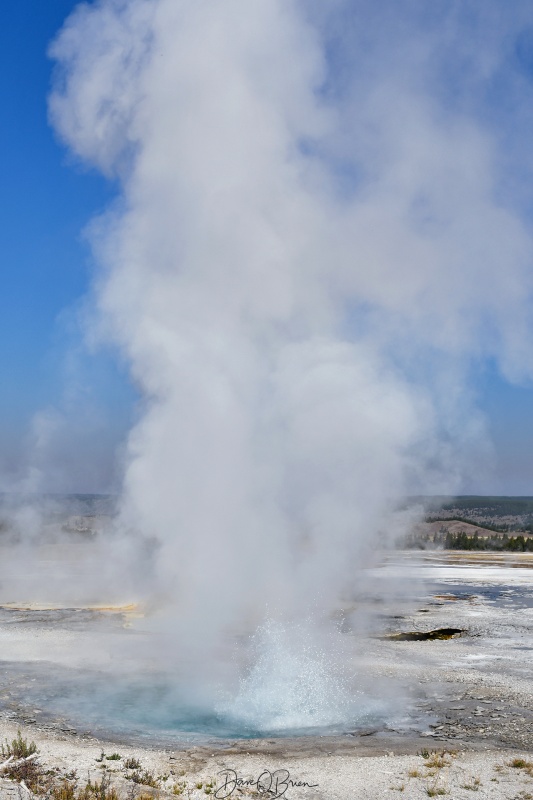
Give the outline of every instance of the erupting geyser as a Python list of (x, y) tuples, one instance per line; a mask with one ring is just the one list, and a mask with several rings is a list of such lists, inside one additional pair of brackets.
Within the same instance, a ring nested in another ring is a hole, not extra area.
[[(298, 727), (308, 707), (308, 726), (337, 724), (342, 714), (353, 715), (341, 676), (331, 674), (333, 660), (325, 631), (342, 594), (355, 585), (376, 539), (400, 534), (410, 518), (398, 512), (398, 498), (408, 493), (452, 492), (470, 453), (481, 452), (483, 427), (465, 399), (464, 376), (470, 359), (492, 352), (510, 374), (523, 364), (530, 329), (526, 309), (532, 285), (525, 269), (531, 242), (519, 218), (494, 200), (497, 177), (490, 137), (472, 120), (451, 112), (447, 126), (439, 124), (438, 100), (420, 76), (428, 52), (410, 49), (409, 24), (391, 49), (367, 4), (334, 3), (329, 16), (300, 0), (102, 0), (76, 8), (50, 49), (58, 67), (49, 109), (54, 126), (75, 155), (118, 182), (118, 199), (90, 228), (96, 261), (95, 302), (99, 312), (98, 334), (117, 343), (145, 400), (142, 416), (130, 434), (117, 534), (139, 543), (140, 557), (116, 568), (136, 573), (154, 608), (153, 625), (166, 633), (156, 657), (165, 666), (179, 665), (181, 680), (205, 698), (217, 683), (233, 686), (236, 714), (264, 721), (265, 730)], [(264, 627), (273, 625), (251, 664), (228, 658), (228, 641)], [(305, 652), (287, 652), (280, 630), (300, 622), (313, 642)], [(365, 7), (369, 30), (359, 30), (358, 6)], [(338, 33), (351, 7), (355, 22)], [(392, 23), (403, 6), (388, 3)]]

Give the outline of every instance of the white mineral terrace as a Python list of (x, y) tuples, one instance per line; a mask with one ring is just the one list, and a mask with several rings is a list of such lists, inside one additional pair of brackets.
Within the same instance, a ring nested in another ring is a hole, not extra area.
[[(260, 790), (276, 779), (286, 798), (371, 798), (394, 797), (425, 798), (433, 790), (443, 789), (448, 796), (500, 798), (527, 797), (533, 790), (532, 770), (527, 767), (533, 748), (533, 557), (529, 554), (510, 555), (435, 552), (391, 553), (368, 575), (376, 594), (374, 600), (354, 592), (342, 612), (347, 664), (353, 670), (354, 684), (367, 715), (347, 721), (343, 731), (316, 731), (315, 735), (226, 738), (206, 729), (203, 734), (160, 726), (137, 721), (128, 728), (128, 717), (113, 719), (113, 695), (117, 673), (116, 644), (144, 636), (142, 610), (131, 605), (60, 608), (50, 603), (25, 603), (23, 597), (5, 597), (0, 605), (1, 737), (13, 738), (18, 730), (38, 744), (40, 764), (63, 772), (99, 778), (105, 770), (125, 798), (132, 785), (131, 772), (123, 767), (127, 758), (137, 758), (159, 787), (148, 789), (164, 797), (182, 790), (192, 799), (217, 791), (220, 798), (233, 788), (233, 796), (252, 796), (261, 773)], [(389, 634), (432, 631), (457, 628), (465, 633), (448, 640), (396, 641)], [(109, 680), (107, 701), (83, 702), (83, 698), (105, 698), (95, 688), (95, 675)], [(1, 797), (12, 797), (17, 787), (4, 777), (0, 782)], [(431, 751), (449, 752), (431, 767)], [(128, 647), (120, 667), (128, 680)], [(121, 755), (115, 760), (102, 759), (101, 753)], [(526, 766), (510, 766), (515, 759), (522, 759)]]

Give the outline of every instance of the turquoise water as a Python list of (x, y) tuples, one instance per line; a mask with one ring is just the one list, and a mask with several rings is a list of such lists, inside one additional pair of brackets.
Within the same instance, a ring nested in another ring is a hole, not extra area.
[[(210, 711), (189, 702), (163, 676), (154, 677), (149, 681), (77, 670), (70, 670), (53, 665), (53, 673), (46, 671), (43, 665), (20, 668), (20, 664), (3, 664), (4, 681), (10, 688), (10, 698), (2, 700), (2, 710), (17, 709), (19, 717), (31, 717), (40, 723), (67, 725), (81, 733), (112, 734), (162, 743), (174, 742), (178, 739), (184, 742), (220, 739), (247, 739), (341, 734), (376, 722), (376, 715), (370, 708), (347, 714), (336, 723), (330, 719), (329, 724), (316, 725), (316, 720), (320, 718), (321, 707), (311, 705), (293, 717), (296, 724), (291, 725), (283, 715), (283, 707), (279, 707), (277, 720), (286, 720), (280, 725), (270, 725), (262, 719), (255, 724), (252, 714), (243, 716), (228, 709), (228, 699), (221, 701), (221, 705), (226, 707), (218, 711)], [(272, 720), (277, 709), (271, 708)]]

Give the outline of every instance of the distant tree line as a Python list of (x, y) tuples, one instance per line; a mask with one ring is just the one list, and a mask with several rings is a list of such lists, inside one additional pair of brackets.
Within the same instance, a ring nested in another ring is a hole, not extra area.
[(425, 522), (443, 521), (441, 522), (456, 521), (466, 523), (474, 526), (495, 532), (502, 533), (510, 531), (510, 525), (500, 525), (484, 521), (480, 522), (480, 521), (459, 516), (442, 516), (440, 515), (436, 517), (427, 517)]
[(490, 513), (496, 516), (505, 515), (522, 515), (533, 514), (533, 497), (529, 496), (519, 496), (515, 497), (499, 496), (459, 496), (459, 497), (447, 499), (443, 498), (444, 502), (439, 503), (440, 507), (443, 511), (461, 510), (479, 512), (486, 514)]
[(464, 530), (457, 533), (447, 532), (445, 540), (445, 549), (468, 550), (481, 550), (502, 551), (525, 552), (533, 552), (533, 538), (525, 537), (521, 535), (509, 537), (506, 533), (502, 536), (485, 537), (481, 537), (476, 533), (473, 535), (468, 535)]

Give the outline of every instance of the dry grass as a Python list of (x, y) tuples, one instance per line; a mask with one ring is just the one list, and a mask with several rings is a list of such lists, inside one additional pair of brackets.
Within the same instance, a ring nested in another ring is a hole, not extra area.
[(59, 781), (52, 782), (45, 790), (36, 794), (45, 794), (48, 800), (120, 800), (119, 794), (116, 788), (111, 785), (109, 777), (104, 775), (100, 782), (88, 780), (85, 785), (79, 788), (75, 781), (70, 781), (64, 778)]
[(476, 777), (477, 778), (472, 778), (472, 780), (468, 783), (464, 784), (460, 787), (466, 790), (477, 791), (478, 791), (481, 785), (481, 781), (480, 778)]
[(134, 783), (155, 788), (159, 788), (160, 784), (160, 780), (154, 776), (154, 774), (145, 770), (136, 770), (126, 777)]
[(119, 796), (117, 790), (110, 785), (110, 781), (107, 776), (103, 776), (100, 782), (95, 782), (93, 783), (89, 780), (83, 788), (79, 790), (75, 796), (75, 800), (119, 800)]
[(5, 764), (0, 772), (0, 776), (26, 786), (30, 791), (38, 793), (42, 792), (46, 774), (37, 758), (37, 748), (35, 742), (29, 742), (23, 738), (20, 729), (16, 738), (9, 743), (6, 739), (1, 748), (1, 753)]
[(132, 757), (130, 758), (125, 759), (124, 764), (124, 768), (126, 769), (137, 770), (141, 769), (141, 764), (139, 760), (135, 758)]
[[(35, 742), (29, 742), (23, 738), (19, 730), (16, 738), (9, 743), (7, 739), (0, 749), (4, 760), (11, 759), (12, 763), (6, 764), (0, 773), (4, 777), (24, 787), (34, 795), (47, 798), (47, 800), (120, 800), (118, 792), (111, 784), (108, 776), (104, 775), (100, 781), (92, 782), (89, 778), (83, 787), (78, 787), (76, 770), (72, 770), (64, 775), (60, 774), (58, 769), (45, 769), (39, 761), (37, 755), (38, 751)], [(118, 754), (113, 754), (110, 760), (117, 760), (121, 758)]]
[(524, 770), (524, 771), (529, 777), (533, 777), (533, 762), (526, 760), (522, 758), (514, 758), (507, 766), (512, 768)]
[(428, 767), (440, 769), (451, 765), (452, 761), (457, 755), (457, 750), (450, 750), (444, 749), (439, 751), (431, 751), (424, 761), (426, 761), (425, 766)]
[(16, 762), (13, 765), (8, 765), (1, 773), (2, 776), (19, 784), (25, 783), (29, 790), (37, 794), (41, 794), (45, 792), (50, 779), (40, 763), (36, 760)]
[[(436, 751), (430, 751), (424, 750), (421, 754), (424, 759), (423, 765), (426, 770), (426, 777), (434, 777), (434, 781), (426, 786), (425, 790), (428, 797), (433, 797), (448, 794), (449, 791), (446, 785), (439, 783), (441, 776), (441, 770), (451, 766), (452, 760), (457, 754), (457, 751), (446, 750)], [(419, 777), (418, 770), (411, 770), (411, 773), (417, 773), (413, 777)]]
[(522, 769), (528, 769), (528, 770), (533, 768), (533, 763), (526, 760), (522, 758), (515, 758), (510, 762), (508, 766), (515, 768)]

